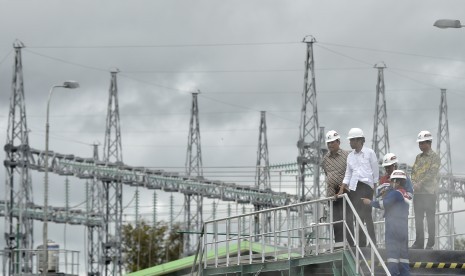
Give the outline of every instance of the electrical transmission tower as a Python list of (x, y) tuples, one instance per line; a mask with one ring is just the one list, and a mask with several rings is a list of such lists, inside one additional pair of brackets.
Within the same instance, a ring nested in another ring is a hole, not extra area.
[(267, 136), (266, 115), (266, 111), (261, 111), (261, 116), (259, 130), (259, 136), (257, 156), (256, 171), (255, 182), (255, 186), (260, 190), (271, 190), (270, 179), (269, 160), (268, 149)]
[(384, 62), (380, 62), (373, 67), (378, 69), (378, 75), (376, 89), (376, 101), (374, 118), (373, 137), (373, 142), (372, 147), (376, 155), (378, 162), (390, 151), (388, 129), (385, 94), (384, 75), (384, 70), (386, 66)]
[[(102, 253), (103, 230), (101, 225), (95, 225), (88, 223), (86, 227), (87, 229), (87, 246), (88, 276), (96, 276), (101, 275)], [(88, 214), (95, 215), (99, 215), (103, 213), (102, 202), (102, 188), (99, 181), (98, 182), (95, 176), (87, 184), (87, 206), (86, 210)], [(98, 144), (93, 144), (93, 157), (94, 161), (99, 161), (98, 148)]]
[[(183, 246), (184, 248), (184, 255), (189, 255), (195, 251), (196, 246), (201, 228), (203, 221), (202, 214), (203, 216), (203, 195), (192, 192), (192, 193), (184, 193), (184, 220), (186, 227), (186, 232)], [(187, 176), (192, 176), (198, 178), (203, 178), (203, 174), (202, 157), (198, 111), (199, 111), (197, 98), (200, 91), (197, 91), (192, 93), (191, 115), (189, 129), (187, 150), (186, 159), (186, 172)]]
[[(390, 149), (389, 143), (388, 126), (386, 106), (385, 90), (384, 79), (384, 69), (388, 67), (386, 65), (383, 61), (374, 65), (374, 67), (378, 70), (376, 90), (376, 98), (374, 118), (373, 137), (372, 143), (372, 147), (377, 157), (378, 163), (381, 163), (383, 158), (385, 154), (389, 153)], [(384, 239), (384, 226), (380, 224), (380, 227), (377, 227), (377, 235), (380, 239)], [(373, 214), (375, 220), (378, 221), (383, 219), (383, 213), (374, 209)], [(384, 171), (380, 168), (379, 175), (383, 175)]]
[(22, 250), (33, 249), (33, 223), (32, 219), (26, 217), (26, 207), (33, 205), (32, 194), (32, 186), (30, 174), (28, 168), (28, 162), (27, 158), (29, 149), (28, 130), (27, 125), (22, 65), (21, 50), (25, 45), (19, 41), (15, 41), (13, 45), (15, 50), (15, 57), (14, 72), (12, 82), (12, 92), (10, 98), (7, 135), (6, 144), (4, 148), (6, 153), (6, 159), (4, 163), (6, 171), (5, 202), (5, 214), (4, 219), (6, 250), (8, 250), (7, 260), (4, 260), (4, 267), (3, 275), (17, 275), (24, 273), (31, 272), (32, 268), (32, 256), (26, 256), (22, 254), (14, 254), (14, 250)]
[[(257, 155), (256, 171), (255, 182), (255, 186), (260, 190), (271, 190), (270, 178), (269, 161), (268, 149), (267, 136), (266, 115), (266, 111), (261, 111), (258, 146)], [(262, 230), (265, 234), (270, 231), (271, 223), (271, 217), (262, 217)], [(255, 227), (255, 240), (258, 241), (258, 237), (260, 233), (260, 219), (257, 214), (254, 219)], [(259, 211), (268, 207), (261, 204), (255, 204), (254, 207), (255, 211)]]
[[(121, 275), (122, 271), (122, 254), (121, 250), (122, 238), (122, 182), (110, 180), (109, 181), (103, 181), (104, 220), (104, 235), (103, 239), (104, 267), (105, 275)], [(103, 156), (103, 161), (123, 164), (122, 153), (122, 148), (119, 113), (118, 98), (117, 77), (118, 69), (111, 70), (111, 82), (109, 91), (108, 112), (107, 114)]]
[[(452, 211), (454, 189), (452, 171), (451, 157), (448, 122), (447, 108), (446, 89), (441, 89), (441, 99), (439, 111), (439, 124), (438, 128), (437, 151), (441, 161), (440, 170), (440, 188), (438, 194), (436, 207), (438, 212), (441, 200), (442, 201), (446, 202), (448, 212)], [(438, 226), (436, 234), (445, 238), (440, 238), (438, 241), (438, 245), (439, 249), (445, 249), (454, 250), (454, 223), (453, 214), (441, 214), (437, 223)]]
[[(322, 134), (319, 128), (317, 107), (313, 50), (313, 43), (317, 42), (313, 36), (306, 36), (303, 41), (307, 46), (305, 68), (303, 98), (302, 103), (299, 139), (297, 143), (298, 151), (297, 163), (299, 168), (299, 186), (301, 190), (301, 202), (313, 199), (320, 197), (320, 169)], [(313, 175), (313, 185), (306, 185), (305, 181), (306, 175), (306, 171)]]

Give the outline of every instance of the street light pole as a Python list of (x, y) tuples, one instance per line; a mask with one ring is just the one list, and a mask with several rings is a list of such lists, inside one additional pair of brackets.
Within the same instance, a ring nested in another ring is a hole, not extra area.
[(443, 19), (439, 19), (438, 21), (437, 19), (433, 25), (433, 26), (444, 29), (447, 28), (460, 28), (465, 27), (465, 25), (462, 25), (460, 21), (461, 20)]
[(49, 168), (48, 164), (49, 154), (49, 115), (50, 103), (53, 92), (55, 88), (60, 87), (71, 89), (79, 88), (79, 83), (75, 81), (67, 81), (60, 85), (53, 85), (49, 92), (47, 104), (46, 115), (46, 127), (45, 150), (45, 155), (44, 168), (45, 172), (44, 179), (44, 212), (43, 235), (43, 258), (42, 275), (46, 275), (48, 271), (48, 185), (48, 172)]

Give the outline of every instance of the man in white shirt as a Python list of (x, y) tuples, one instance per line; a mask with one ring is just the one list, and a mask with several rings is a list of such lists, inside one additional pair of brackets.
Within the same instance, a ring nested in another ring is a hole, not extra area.
[[(365, 223), (371, 239), (376, 246), (376, 239), (372, 215), (372, 207), (369, 205), (364, 205), (361, 198), (367, 198), (372, 199), (374, 188), (379, 179), (379, 171), (377, 158), (373, 150), (364, 146), (365, 138), (363, 132), (360, 128), (351, 128), (348, 134), (350, 145), (353, 150), (348, 155), (346, 171), (343, 182), (341, 186), (338, 194), (342, 194), (344, 190), (349, 192), (348, 196), (361, 219)], [(359, 231), (359, 246), (366, 246), (366, 237), (360, 228)], [(347, 221), (350, 228), (351, 226), (351, 222)]]

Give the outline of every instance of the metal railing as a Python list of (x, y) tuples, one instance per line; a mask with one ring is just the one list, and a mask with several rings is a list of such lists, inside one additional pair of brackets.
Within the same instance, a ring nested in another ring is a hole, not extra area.
[[(460, 237), (465, 238), (465, 232), (464, 228), (450, 227), (454, 230), (450, 233), (440, 233), (438, 227), (439, 220), (441, 215), (445, 215), (449, 216), (449, 221), (462, 221), (465, 217), (465, 209), (458, 210), (440, 212), (436, 212), (435, 217), (435, 223), (436, 221), (435, 230), (436, 232), (434, 249), (439, 250), (443, 249), (450, 250), (455, 250), (455, 240)], [(377, 234), (377, 238), (378, 248), (385, 248), (385, 239), (384, 235), (385, 223), (384, 219), (374, 222), (375, 230)], [(408, 217), (409, 229), (409, 244), (413, 243), (415, 239), (415, 216), (411, 215)], [(442, 240), (449, 240), (450, 248), (439, 248), (440, 244)], [(424, 221), (424, 226), (425, 236), (428, 237), (427, 232), (428, 230), (426, 218)], [(379, 208), (374, 210), (379, 211)], [(413, 203), (411, 207), (413, 209)], [(463, 217), (459, 217), (460, 214)]]
[[(5, 267), (6, 261), (10, 256), (11, 261), (11, 265), (15, 267), (14, 271), (18, 271), (19, 273), (13, 275), (38, 275), (41, 273), (44, 266), (44, 262), (45, 258), (43, 258), (44, 250), (40, 249), (27, 250), (23, 249), (13, 249), (11, 250), (6, 250), (0, 251), (3, 261), (3, 275), (7, 275), (8, 268)], [(49, 249), (48, 270), (51, 273), (64, 273), (67, 275), (79, 275), (79, 251), (55, 249)]]
[[(360, 227), (367, 238), (369, 251), (363, 249), (357, 244), (353, 247), (349, 246), (347, 239), (358, 240), (359, 234), (359, 225), (363, 225), (347, 195), (343, 195), (343, 221), (333, 221), (333, 198), (327, 198), (273, 208), (235, 216), (208, 221), (204, 223), (191, 275), (197, 270), (197, 275), (200, 275), (203, 269), (225, 267), (295, 259), (336, 252), (340, 247), (346, 249), (352, 256), (354, 260), (355, 272), (361, 275), (375, 275), (375, 266), (383, 270), (385, 274), (390, 275), (384, 262), (364, 226)], [(343, 223), (343, 242), (334, 242), (332, 226), (336, 223)], [(345, 209), (350, 207), (355, 215), (354, 232), (349, 229), (346, 223)]]

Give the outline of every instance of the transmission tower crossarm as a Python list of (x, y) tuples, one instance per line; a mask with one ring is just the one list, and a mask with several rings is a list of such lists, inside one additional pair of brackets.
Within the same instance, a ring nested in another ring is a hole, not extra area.
[[(160, 189), (165, 191), (188, 192), (200, 193), (209, 198), (217, 198), (226, 201), (235, 201), (241, 203), (252, 203), (269, 204), (276, 207), (286, 205), (296, 200), (296, 196), (282, 192), (282, 193), (271, 191), (259, 190), (254, 187), (237, 185), (233, 183), (226, 183), (222, 181), (205, 179), (200, 179), (196, 177), (190, 177), (177, 173), (151, 169), (142, 167), (134, 167), (127, 165), (116, 163), (96, 161), (92, 158), (83, 158), (72, 155), (62, 154), (54, 152), (49, 159), (51, 165), (50, 170), (54, 173), (59, 174), (68, 173), (82, 179), (90, 179), (94, 177), (101, 181), (120, 181), (124, 184), (132, 186), (138, 186), (150, 189)], [(36, 149), (23, 150), (21, 153), (28, 156), (29, 164), (30, 168), (38, 171), (43, 170), (43, 160), (44, 152)]]
[[(57, 223), (61, 223), (73, 225), (100, 226), (102, 226), (102, 218), (101, 214), (89, 213), (81, 209), (77, 209), (67, 210), (66, 207), (57, 207), (49, 206), (48, 220)], [(42, 205), (29, 204), (28, 208), (23, 212), (24, 217), (28, 219), (42, 221), (44, 220), (45, 216)], [(2, 200), (0, 203), (0, 216), (5, 216), (6, 206), (11, 203)], [(12, 214), (15, 218), (19, 218), (21, 212), (19, 207), (17, 205), (13, 205), (13, 210)]]

